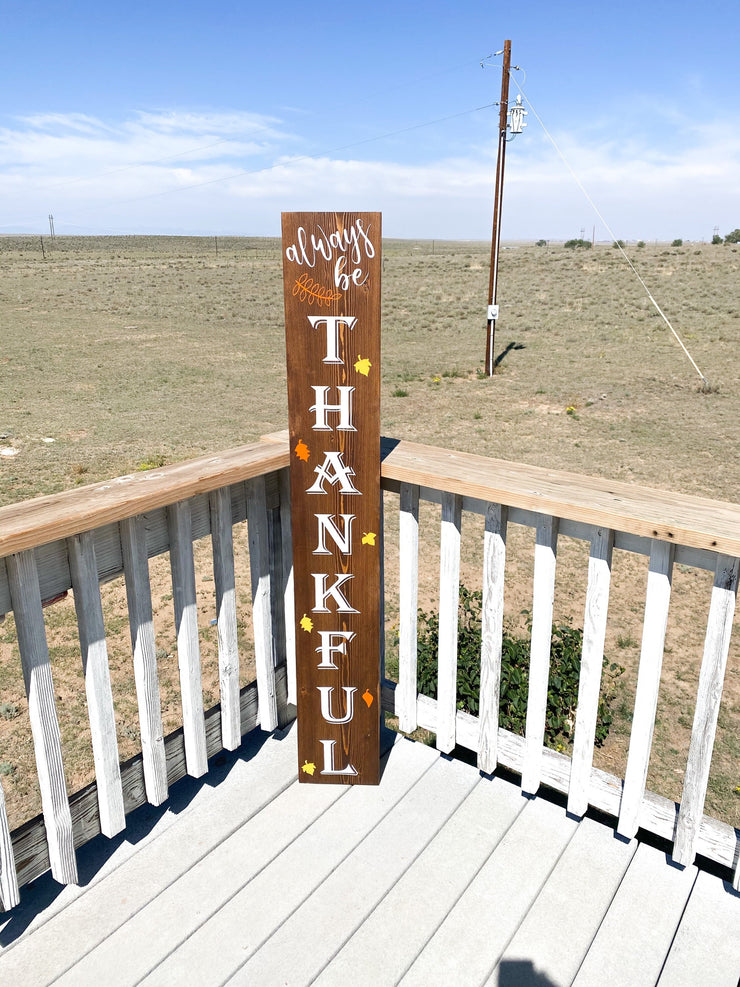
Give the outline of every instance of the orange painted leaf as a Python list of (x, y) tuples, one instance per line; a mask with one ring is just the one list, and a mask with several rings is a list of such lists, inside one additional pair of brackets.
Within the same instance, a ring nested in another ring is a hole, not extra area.
[(297, 458), (305, 462), (309, 461), (310, 451), (304, 442), (301, 439), (297, 444), (294, 451), (295, 451)]
[(305, 272), (300, 278), (295, 281), (292, 294), (299, 297), (300, 301), (308, 301), (309, 306), (315, 303), (320, 307), (326, 305), (327, 307), (334, 301), (341, 297), (341, 293), (332, 290), (321, 285)]
[(362, 696), (362, 698), (365, 702), (369, 709), (374, 701), (374, 697), (370, 691), (366, 690)]

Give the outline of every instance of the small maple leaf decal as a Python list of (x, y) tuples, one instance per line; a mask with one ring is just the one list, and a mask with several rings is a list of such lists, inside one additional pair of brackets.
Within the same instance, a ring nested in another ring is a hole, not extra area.
[(310, 455), (310, 451), (306, 445), (303, 440), (299, 440), (294, 450), (298, 458), (306, 463), (308, 460)]
[(376, 533), (372, 532), (368, 532), (362, 534), (361, 544), (366, 545), (375, 546)]
[(301, 770), (310, 776), (314, 774), (316, 767), (315, 763), (306, 761), (303, 762), (305, 763), (301, 766)]
[(303, 630), (310, 633), (313, 628), (313, 621), (305, 613), (300, 621), (300, 625)]
[(367, 358), (361, 358), (358, 354), (358, 358), (354, 365), (354, 369), (359, 373), (367, 377), (372, 366), (371, 361)]
[(362, 698), (365, 702), (369, 709), (374, 701), (374, 695), (367, 689), (362, 696)]

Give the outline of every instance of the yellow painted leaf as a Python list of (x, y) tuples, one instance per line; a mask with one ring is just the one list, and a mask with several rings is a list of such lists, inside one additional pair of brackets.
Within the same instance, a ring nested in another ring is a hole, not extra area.
[(367, 377), (372, 366), (371, 361), (367, 358), (361, 358), (358, 354), (358, 358), (354, 365), (354, 369), (359, 373)]
[(305, 761), (301, 768), (301, 770), (310, 776), (314, 774), (316, 767), (315, 763), (311, 762)]
[(368, 545), (375, 546), (376, 542), (376, 533), (372, 532), (366, 532), (368, 533), (363, 533), (361, 542), (363, 545), (367, 544)]
[(300, 621), (300, 625), (303, 630), (310, 633), (313, 628), (313, 621), (305, 613)]

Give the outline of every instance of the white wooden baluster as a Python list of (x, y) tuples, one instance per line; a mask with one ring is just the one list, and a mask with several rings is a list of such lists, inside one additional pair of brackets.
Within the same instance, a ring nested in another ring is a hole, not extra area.
[(228, 488), (220, 488), (210, 494), (210, 506), (214, 579), (217, 617), (222, 744), (226, 750), (236, 750), (241, 742), (239, 672), (233, 536), (230, 492)]
[(267, 523), (265, 476), (258, 476), (246, 482), (249, 547), (252, 591), (256, 674), (260, 725), (263, 730), (272, 731), (278, 727), (277, 701), (272, 636), (270, 571)]
[(442, 492), (442, 503), (440, 566), (439, 643), (438, 670), (437, 721), (436, 747), (442, 752), (449, 753), (455, 748), (456, 735), (457, 651), (461, 519), (462, 497), (448, 492)]
[(193, 777), (200, 777), (208, 771), (203, 704), (197, 606), (190, 506), (186, 500), (169, 506), (167, 510), (174, 611), (177, 636), (177, 648), (183, 719), (183, 733), (187, 773)]
[(418, 577), (419, 511), (419, 486), (401, 482), (400, 489), (399, 546), (399, 677), (396, 693), (396, 713), (399, 718), (399, 729), (407, 734), (417, 729), (417, 633)]
[(101, 833), (111, 838), (126, 827), (115, 718), (93, 532), (89, 531), (73, 536), (67, 540), (69, 562), (80, 641), (95, 770)]
[(570, 813), (582, 817), (588, 809), (589, 792), (602, 672), (610, 585), (614, 532), (608, 529), (595, 529), (591, 541), (578, 698), (567, 808)]
[(702, 818), (729, 646), (736, 601), (740, 560), (718, 553), (711, 600), (690, 745), (672, 858), (679, 864), (688, 865), (693, 862), (696, 842)]
[(634, 837), (639, 827), (640, 810), (646, 784), (658, 699), (671, 592), (675, 546), (666, 542), (652, 539), (647, 585), (641, 649), (629, 750), (621, 801), (617, 833), (628, 838)]
[(497, 767), (500, 690), (504, 609), (504, 586), (508, 508), (495, 504), (488, 504), (485, 518), (482, 614), (481, 670), (480, 674), (479, 737), (478, 768), (485, 773), (493, 773)]
[(78, 883), (71, 815), (64, 774), (60, 733), (56, 711), (52, 673), (45, 630), (38, 574), (33, 549), (7, 557), (6, 563), (29, 711), (52, 875), (60, 883)]
[(527, 714), (525, 735), (526, 747), (521, 786), (525, 793), (534, 794), (540, 786), (542, 750), (544, 740), (552, 628), (558, 528), (558, 519), (550, 516), (540, 515), (537, 522), (534, 564), (532, 626)]
[(0, 901), (3, 909), (9, 910), (19, 903), (20, 897), (11, 838), (5, 803), (4, 792), (0, 781)]
[(289, 468), (284, 468), (279, 473), (279, 485), (283, 587), (282, 586), (285, 620), (285, 638), (287, 673), (287, 701), (293, 705), (297, 704), (296, 661), (294, 579), (292, 553), (290, 474)]
[(142, 515), (120, 521), (120, 531), (130, 628), (141, 737), (143, 769), (147, 799), (152, 805), (159, 805), (168, 797), (167, 773), (156, 655), (144, 520)]

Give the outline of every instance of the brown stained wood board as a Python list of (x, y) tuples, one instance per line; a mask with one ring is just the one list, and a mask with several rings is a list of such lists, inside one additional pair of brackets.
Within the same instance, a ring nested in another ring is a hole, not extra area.
[(381, 217), (379, 213), (285, 213), (282, 225), (291, 476), (291, 498), (295, 592), (299, 778), (308, 783), (378, 784), (379, 771), (380, 671), (380, 344)]

